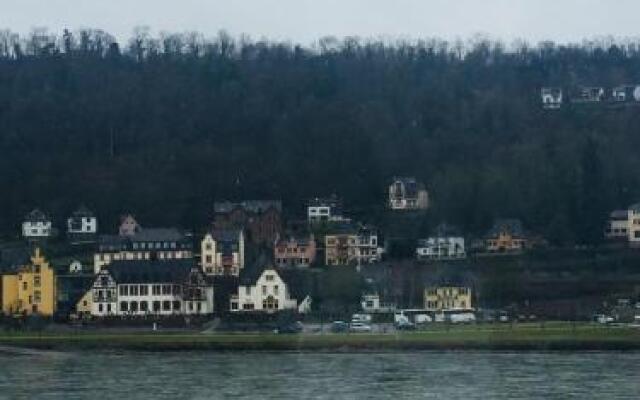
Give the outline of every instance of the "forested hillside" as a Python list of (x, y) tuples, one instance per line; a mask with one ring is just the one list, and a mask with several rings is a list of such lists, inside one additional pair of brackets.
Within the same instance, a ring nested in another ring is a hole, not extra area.
[(208, 221), (214, 200), (246, 198), (282, 198), (287, 209), (294, 210), (308, 197), (336, 193), (344, 197), (347, 207), (361, 216), (383, 208), (388, 180), (395, 175), (413, 175), (426, 183), (434, 203), (428, 219), (434, 223), (445, 219), (471, 233), (484, 232), (494, 217), (516, 217), (555, 243), (596, 242), (607, 210), (640, 200), (640, 107), (564, 106), (559, 110), (543, 110), (540, 105), (540, 86), (640, 84), (640, 44), (562, 46), (549, 43), (509, 48), (479, 39), (465, 44), (431, 40), (402, 43), (323, 39), (313, 48), (224, 36), (205, 40), (196, 34), (151, 36), (140, 30), (128, 43), (118, 44), (103, 31), (66, 32), (56, 37), (39, 31), (24, 39), (5, 31), (0, 39), (0, 232), (15, 233), (24, 213), (37, 206), (59, 219), (84, 203), (112, 224), (122, 211), (135, 211), (142, 223), (200, 228)]

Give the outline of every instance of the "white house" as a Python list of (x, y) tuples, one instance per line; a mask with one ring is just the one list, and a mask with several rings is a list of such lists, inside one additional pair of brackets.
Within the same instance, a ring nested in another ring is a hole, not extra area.
[(419, 240), (416, 250), (416, 255), (419, 260), (426, 260), (431, 259), (435, 260), (452, 259), (462, 259), (466, 257), (464, 238), (459, 236), (437, 236)]
[(425, 188), (424, 184), (417, 182), (415, 178), (411, 177), (395, 177), (389, 187), (388, 200), (389, 207), (393, 210), (423, 210), (429, 208), (429, 202), (428, 193)]
[(371, 226), (361, 225), (358, 229), (355, 239), (355, 244), (353, 245), (355, 249), (353, 253), (357, 265), (374, 263), (380, 261), (382, 249), (379, 245), (377, 230)]
[(114, 262), (98, 273), (91, 289), (91, 315), (95, 317), (120, 316), (142, 316), (155, 315), (160, 316), (183, 315), (205, 315), (214, 313), (214, 302), (213, 285), (208, 282), (200, 269), (189, 260), (175, 260), (173, 261), (120, 261)]
[(50, 237), (52, 234), (52, 220), (46, 216), (47, 215), (38, 209), (33, 209), (25, 218), (22, 225), (22, 236), (29, 239), (34, 239)]
[(640, 203), (637, 203), (630, 206), (625, 210), (616, 210), (611, 212), (607, 226), (605, 230), (605, 237), (610, 240), (617, 240), (626, 242), (632, 246), (636, 246), (640, 245)]
[(245, 248), (244, 235), (242, 230), (229, 230), (225, 231), (219, 230), (212, 232), (208, 232), (203, 238), (201, 242), (201, 266), (204, 273), (208, 275), (225, 275), (238, 276), (244, 267)]
[(379, 294), (375, 293), (369, 293), (367, 294), (363, 294), (361, 298), (361, 307), (364, 312), (369, 313), (383, 313), (392, 312), (397, 309), (397, 305), (394, 303), (382, 303)]
[(630, 102), (640, 102), (640, 86), (636, 85), (621, 85), (623, 86), (618, 86), (612, 89), (612, 100), (619, 103)]
[(272, 267), (267, 267), (254, 277), (247, 276), (239, 286), (237, 294), (231, 296), (230, 301), (230, 311), (235, 312), (274, 312), (286, 310), (291, 310), (301, 313), (306, 313), (310, 311), (311, 307), (311, 297), (294, 284), (293, 279), (287, 279), (287, 277), (292, 277), (292, 271), (278, 271)]
[(342, 201), (336, 196), (334, 195), (328, 198), (315, 198), (310, 200), (307, 205), (307, 216), (309, 224), (315, 224), (325, 222), (349, 222), (350, 218), (345, 218), (342, 214)]
[(541, 89), (541, 96), (543, 108), (548, 109), (558, 109), (561, 107), (563, 100), (563, 94), (562, 89), (558, 88), (546, 87)]
[(98, 227), (97, 223), (97, 219), (93, 213), (82, 205), (79, 209), (72, 213), (72, 214), (67, 220), (67, 234), (72, 241), (79, 242), (89, 240), (96, 235)]

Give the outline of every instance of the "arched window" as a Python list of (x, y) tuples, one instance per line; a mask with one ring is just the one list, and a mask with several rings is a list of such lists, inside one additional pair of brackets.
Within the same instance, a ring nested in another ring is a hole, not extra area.
[(131, 312), (137, 312), (138, 310), (138, 303), (137, 301), (134, 301), (130, 302), (130, 308)]
[(127, 312), (128, 310), (128, 303), (125, 301), (124, 301), (120, 303), (120, 311), (123, 312)]
[(278, 309), (278, 300), (274, 298), (274, 297), (270, 295), (263, 302), (263, 309), (269, 310), (273, 310)]

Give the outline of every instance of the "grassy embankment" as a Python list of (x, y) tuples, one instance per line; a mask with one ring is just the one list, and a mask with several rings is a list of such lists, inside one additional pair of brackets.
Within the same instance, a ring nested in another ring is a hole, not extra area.
[(56, 334), (13, 333), (0, 335), (0, 346), (16, 346), (30, 348), (64, 350), (97, 350), (104, 349), (161, 351), (184, 350), (254, 350), (277, 351), (308, 351), (312, 350), (331, 351), (383, 350), (640, 350), (640, 329), (625, 327), (604, 327), (586, 324), (575, 325), (559, 323), (542, 326), (538, 324), (524, 324), (512, 327), (508, 325), (473, 326), (429, 329), (425, 331), (390, 334), (317, 334), (309, 335), (243, 334), (228, 334), (168, 333), (156, 332), (129, 334), (98, 333)]

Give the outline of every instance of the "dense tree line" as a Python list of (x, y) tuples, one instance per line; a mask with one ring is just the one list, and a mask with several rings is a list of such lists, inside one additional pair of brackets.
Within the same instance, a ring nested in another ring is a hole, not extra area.
[(556, 111), (541, 110), (539, 95), (540, 86), (613, 85), (640, 82), (640, 43), (598, 42), (571, 46), (550, 44), (510, 46), (481, 39), (454, 43), (438, 40), (389, 43), (354, 39), (322, 39), (313, 47), (229, 37), (223, 33), (211, 40), (196, 34), (167, 34), (154, 37), (139, 29), (127, 44), (119, 44), (106, 32), (91, 30), (53, 35), (41, 29), (24, 38), (8, 31), (0, 31), (0, 232), (15, 233), (24, 213), (38, 206), (60, 219), (81, 203), (90, 206), (110, 226), (122, 211), (135, 211), (142, 223), (200, 228), (208, 221), (214, 200), (245, 198), (283, 198), (286, 208), (295, 211), (307, 197), (339, 193), (355, 215), (376, 215), (383, 208), (387, 183), (393, 175), (413, 175), (426, 183), (433, 199), (429, 222), (448, 221), (471, 233), (482, 233), (495, 217), (516, 217), (557, 244), (599, 241), (606, 210), (640, 200), (639, 111), (636, 107), (566, 106)]

